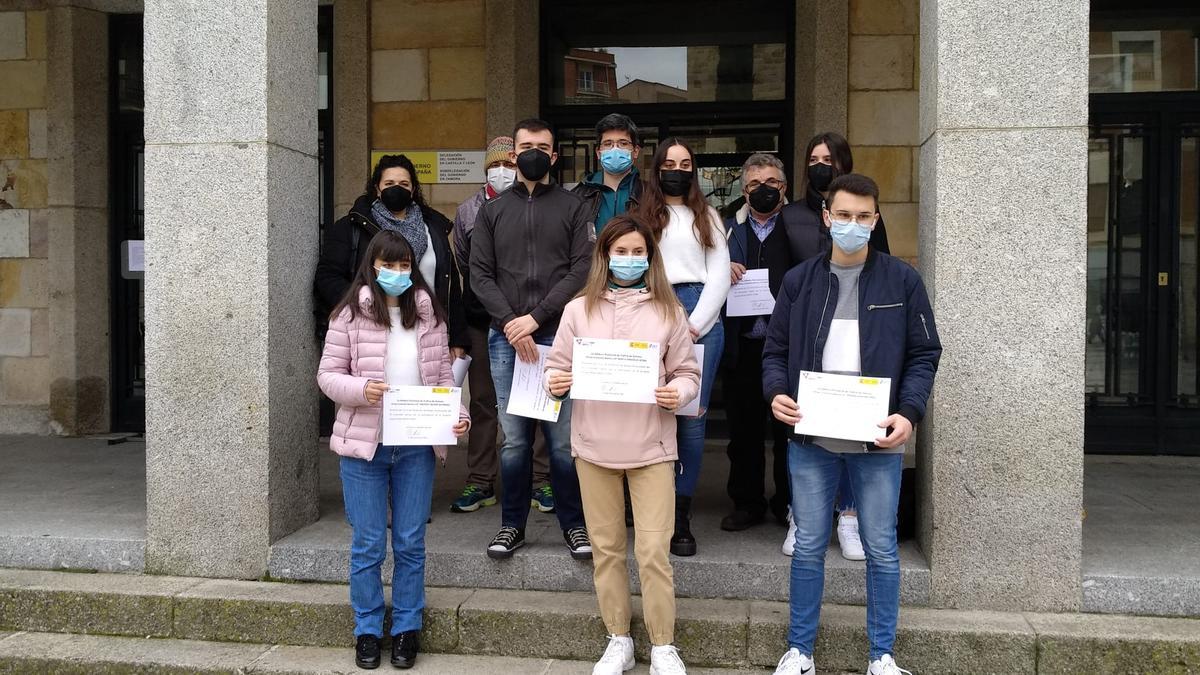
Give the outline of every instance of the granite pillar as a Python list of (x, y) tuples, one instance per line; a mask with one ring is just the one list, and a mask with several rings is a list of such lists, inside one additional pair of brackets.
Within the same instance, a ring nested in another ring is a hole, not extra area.
[(920, 163), (920, 266), (930, 291), (945, 352), (927, 417), (919, 433), (919, 538), (932, 570), (931, 601), (937, 607), (1074, 612), (1080, 606), (1083, 421), (1088, 50), (1088, 0), (1018, 0), (1000, 4), (985, 0), (923, 0), (921, 4)]
[(539, 4), (536, 0), (486, 0), (486, 119), (487, 139), (511, 135), (514, 125), (522, 119), (538, 116), (540, 103)]
[(370, 146), (371, 96), (370, 3), (366, 0), (338, 0), (333, 6), (333, 87), (331, 101), (333, 107), (334, 217), (339, 218), (347, 213), (357, 198), (362, 194), (370, 172)]
[(111, 417), (109, 267), (109, 175), (108, 130), (109, 88), (108, 15), (98, 11), (65, 6), (51, 8), (48, 15), (47, 114), (48, 247), (50, 294), (49, 308), (50, 338), (50, 427), (56, 433), (79, 435), (108, 431)]
[(795, 7), (794, 74), (793, 158), (794, 164), (793, 189), (800, 184), (799, 175), (808, 162), (804, 154), (806, 144), (815, 134), (831, 131), (845, 135), (847, 130), (848, 90), (848, 76), (849, 0), (798, 0)]
[(145, 15), (147, 478), (147, 573), (255, 579), (266, 573), (269, 543), (317, 519), (317, 500), (316, 343), (312, 333), (311, 290), (318, 236), (316, 4), (278, 0), (248, 0), (231, 5), (200, 0), (148, 0)]

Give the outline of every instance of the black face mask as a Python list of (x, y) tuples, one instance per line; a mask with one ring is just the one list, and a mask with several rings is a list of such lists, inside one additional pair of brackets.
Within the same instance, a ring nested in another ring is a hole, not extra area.
[(522, 177), (527, 180), (536, 182), (545, 177), (551, 167), (551, 158), (549, 154), (535, 148), (531, 148), (520, 153), (517, 157), (516, 163)]
[(808, 166), (807, 173), (810, 185), (818, 192), (825, 192), (828, 188), (833, 179), (833, 167), (828, 164), (819, 163)]
[(399, 185), (393, 185), (381, 191), (380, 196), (380, 200), (387, 209), (392, 212), (399, 212), (404, 210), (413, 203), (413, 196), (411, 191), (404, 187)]
[(748, 194), (748, 201), (752, 209), (756, 212), (764, 214), (772, 212), (780, 202), (782, 196), (780, 189), (771, 187), (765, 184), (761, 184)]
[(675, 170), (662, 170), (659, 174), (659, 180), (661, 189), (664, 194), (669, 196), (678, 197), (687, 194), (691, 186), (693, 179), (693, 171)]

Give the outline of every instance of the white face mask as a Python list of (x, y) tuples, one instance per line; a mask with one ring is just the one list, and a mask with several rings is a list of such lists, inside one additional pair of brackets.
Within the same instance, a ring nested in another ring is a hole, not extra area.
[(503, 166), (497, 166), (487, 170), (487, 181), (494, 191), (499, 193), (512, 186), (516, 177), (516, 169)]

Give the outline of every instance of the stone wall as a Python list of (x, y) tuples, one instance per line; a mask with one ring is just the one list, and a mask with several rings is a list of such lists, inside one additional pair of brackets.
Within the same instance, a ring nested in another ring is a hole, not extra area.
[(851, 0), (849, 16), (848, 107), (848, 139), (853, 148), (855, 171), (873, 177), (879, 184), (881, 192), (881, 212), (884, 218), (892, 254), (915, 264), (917, 253), (917, 220), (918, 200), (917, 165), (919, 154), (918, 127), (918, 97), (919, 29), (918, 0)]
[(47, 148), (46, 76), (47, 56), (47, 11), (0, 11), (0, 134), (0, 429), (7, 433), (46, 433), (50, 391), (49, 328)]
[[(371, 9), (371, 149), (377, 151), (398, 151), (450, 149), (483, 150), (486, 144), (485, 59), (485, 0), (374, 0)], [(431, 185), (426, 192), (427, 202), (452, 219), (457, 205), (476, 191), (479, 185)], [(363, 178), (369, 169), (364, 157)]]

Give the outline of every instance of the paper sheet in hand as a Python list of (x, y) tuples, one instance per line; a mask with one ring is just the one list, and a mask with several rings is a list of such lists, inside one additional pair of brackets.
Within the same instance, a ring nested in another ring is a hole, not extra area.
[(886, 430), (876, 426), (888, 417), (891, 380), (887, 378), (876, 378), (801, 371), (796, 401), (802, 418), (795, 428), (796, 434), (870, 442), (887, 434)]
[(452, 365), (452, 375), (456, 386), (461, 387), (468, 373), (469, 367), (473, 360), (471, 356), (464, 356), (455, 359)]
[(770, 291), (767, 268), (747, 270), (739, 281), (731, 286), (727, 299), (726, 315), (731, 317), (742, 316), (757, 316), (772, 314), (776, 300)]
[(461, 389), (457, 387), (398, 386), (389, 388), (383, 398), (382, 441), (384, 445), (457, 445), (457, 439), (452, 429), (459, 421)]
[(516, 356), (509, 400), (506, 410), (508, 414), (554, 422), (558, 420), (561, 404), (550, 396), (545, 387), (545, 362), (551, 347), (537, 344), (538, 360), (534, 363), (526, 363)]
[[(699, 391), (694, 399), (685, 406), (677, 409), (675, 414), (679, 416), (696, 417), (699, 413), (700, 394)], [(704, 344), (693, 344), (693, 351), (699, 365), (701, 382), (703, 382)]]
[(572, 365), (573, 381), (570, 395), (573, 399), (656, 404), (655, 391), (659, 383), (660, 353), (659, 343), (621, 340), (582, 338), (575, 337), (573, 348)]

